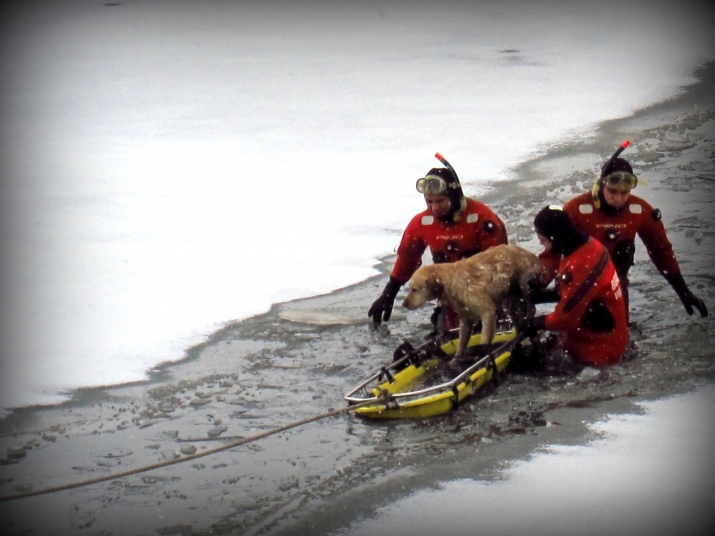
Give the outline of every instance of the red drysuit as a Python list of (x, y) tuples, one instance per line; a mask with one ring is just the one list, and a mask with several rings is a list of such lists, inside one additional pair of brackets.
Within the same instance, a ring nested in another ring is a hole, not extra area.
[(508, 243), (505, 225), (491, 209), (481, 202), (466, 197), (466, 207), (458, 221), (446, 223), (438, 219), (428, 209), (417, 215), (411, 220), (403, 234), (402, 239), (397, 251), (397, 259), (390, 275), (401, 284), (406, 283), (422, 263), (422, 255), (428, 246), (435, 262), (453, 262), (473, 255), (496, 245)]
[(654, 265), (666, 277), (680, 274), (680, 268), (666, 234), (659, 211), (642, 199), (631, 194), (623, 207), (616, 211), (607, 207), (596, 208), (592, 194), (588, 192), (576, 197), (565, 205), (564, 209), (578, 228), (600, 241), (607, 248), (620, 278), (627, 307), (628, 303), (628, 282), (627, 273), (633, 263), (636, 234), (641, 238)]
[(545, 317), (545, 326), (547, 330), (560, 332), (566, 349), (570, 354), (591, 366), (604, 366), (616, 363), (622, 358), (628, 341), (628, 335), (625, 304), (619, 278), (604, 245), (590, 237), (589, 240), (560, 262), (557, 277), (561, 300), (556, 304), (554, 311)]

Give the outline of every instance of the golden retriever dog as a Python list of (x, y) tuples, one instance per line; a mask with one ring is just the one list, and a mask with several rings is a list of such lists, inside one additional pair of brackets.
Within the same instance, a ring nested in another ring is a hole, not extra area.
[(534, 316), (535, 307), (530, 298), (533, 285), (540, 283), (541, 266), (537, 255), (515, 245), (499, 245), (466, 259), (451, 263), (426, 265), (419, 268), (408, 282), (408, 293), (402, 305), (410, 310), (417, 309), (430, 300), (439, 299), (450, 305), (460, 317), (459, 342), (456, 357), (464, 356), (475, 320), (482, 320), (481, 344), (491, 344), (496, 331), (496, 311), (507, 309), (511, 315), (515, 314), (515, 303), (521, 298), (526, 304), (526, 317)]

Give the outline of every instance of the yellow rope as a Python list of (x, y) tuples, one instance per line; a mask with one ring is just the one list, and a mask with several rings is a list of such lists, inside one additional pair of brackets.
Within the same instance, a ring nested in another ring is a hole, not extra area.
[(385, 392), (376, 400), (370, 400), (362, 402), (289, 424), (264, 433), (227, 444), (199, 453), (150, 465), (119, 473), (79, 482), (37, 490), (9, 496), (0, 496), (0, 502), (52, 493), (90, 485), (129, 476), (193, 460), (237, 447), (293, 428), (343, 413), (365, 406), (377, 403), (387, 403)]

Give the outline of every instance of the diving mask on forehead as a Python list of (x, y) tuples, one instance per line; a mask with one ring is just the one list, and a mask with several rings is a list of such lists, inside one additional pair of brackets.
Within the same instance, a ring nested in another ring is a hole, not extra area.
[(622, 190), (628, 189), (629, 190), (635, 188), (638, 183), (637, 176), (626, 171), (617, 171), (607, 175), (602, 179), (604, 184), (609, 187)]
[(416, 183), (416, 187), (417, 191), (423, 194), (436, 195), (443, 194), (451, 187), (459, 187), (459, 184), (451, 185), (446, 182), (443, 178), (436, 175), (427, 175), (426, 177), (418, 179)]

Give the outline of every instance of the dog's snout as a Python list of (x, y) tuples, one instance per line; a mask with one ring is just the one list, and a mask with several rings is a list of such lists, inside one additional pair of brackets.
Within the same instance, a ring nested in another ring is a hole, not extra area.
[(415, 303), (413, 299), (411, 299), (412, 294), (408, 294), (405, 298), (402, 303), (402, 306), (408, 309), (408, 310), (412, 310), (416, 308)]

